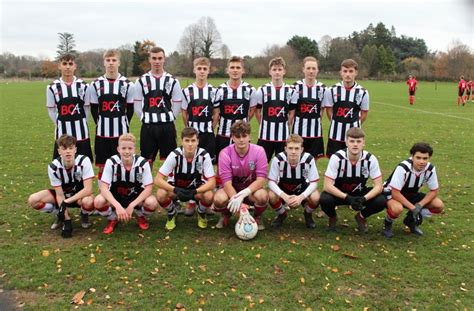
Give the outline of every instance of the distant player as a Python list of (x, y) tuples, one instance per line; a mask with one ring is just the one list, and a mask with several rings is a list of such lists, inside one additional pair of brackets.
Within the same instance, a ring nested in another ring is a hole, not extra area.
[(280, 228), (287, 216), (287, 208), (296, 208), (302, 205), (304, 210), (303, 213), (305, 221), (306, 227), (312, 229), (316, 227), (312, 214), (319, 204), (319, 199), (320, 195), (317, 189), (317, 184), (319, 177), (314, 157), (308, 153), (303, 151), (303, 138), (295, 134), (291, 134), (286, 142), (285, 151), (278, 154), (272, 159), (270, 170), (268, 175), (269, 195), (269, 203), (278, 215), (271, 223), (272, 227), (277, 229)]
[(330, 156), (339, 150), (346, 148), (345, 140), (347, 129), (354, 127), (360, 128), (362, 124), (367, 118), (369, 107), (369, 92), (355, 81), (358, 73), (358, 65), (353, 59), (346, 59), (341, 64), (340, 74), (342, 81), (327, 89), (323, 104), (325, 106), (330, 123), (329, 136), (328, 144), (326, 154)]
[(175, 120), (181, 109), (182, 96), (180, 84), (178, 80), (168, 73), (164, 71), (165, 57), (165, 53), (163, 49), (159, 47), (152, 47), (149, 53), (149, 62), (152, 70), (138, 78), (135, 84), (134, 95), (135, 96), (134, 107), (136, 113), (142, 122), (140, 137), (140, 143), (141, 155), (152, 163), (153, 163), (159, 150), (161, 159), (165, 159), (171, 151), (176, 148), (176, 135)]
[(250, 143), (250, 134), (251, 130), (250, 125), (246, 122), (238, 121), (232, 125), (231, 130), (232, 139), (234, 143), (222, 150), (219, 156), (219, 173), (223, 187), (216, 192), (214, 198), (214, 207), (216, 211), (222, 213), (216, 227), (220, 229), (228, 226), (231, 215), (239, 211), (242, 203), (255, 206), (254, 217), (258, 225), (259, 230), (265, 229), (261, 216), (265, 210), (268, 202), (268, 192), (263, 188), (266, 182), (267, 170), (268, 165), (264, 149), (257, 145)]
[[(410, 150), (410, 157), (399, 164), (398, 165), (384, 184), (386, 194), (388, 198), (387, 207), (387, 213), (384, 222), (384, 227), (383, 234), (389, 238), (393, 236), (392, 227), (393, 220), (399, 217), (405, 207), (409, 210), (404, 220), (404, 224), (408, 226), (411, 232), (421, 236), (423, 233), (419, 227), (423, 218), (429, 217), (433, 214), (438, 214), (442, 212), (444, 208), (444, 203), (438, 198), (439, 188), (438, 180), (435, 166), (429, 162), (433, 153), (432, 147), (426, 143), (415, 143)], [(420, 190), (425, 183), (430, 191), (427, 194), (420, 192)]]
[(217, 161), (220, 151), (232, 143), (231, 136), (231, 126), (236, 122), (240, 120), (249, 122), (255, 111), (255, 103), (251, 103), (250, 98), (256, 90), (253, 86), (242, 80), (242, 77), (245, 72), (244, 61), (242, 57), (234, 56), (229, 59), (227, 65), (226, 72), (229, 77), (228, 81), (220, 85), (216, 93), (214, 105), (214, 125), (218, 125), (216, 140), (216, 159)]
[(131, 133), (120, 135), (117, 150), (118, 154), (113, 156), (106, 161), (100, 184), (100, 194), (95, 198), (94, 205), (99, 214), (107, 218), (108, 222), (103, 231), (104, 234), (111, 234), (119, 222), (128, 222), (132, 217), (133, 212), (135, 211), (137, 223), (141, 230), (148, 230), (149, 224), (145, 217), (153, 213), (158, 205), (156, 198), (152, 195), (153, 179), (149, 162), (144, 158), (135, 154), (135, 138)]
[(286, 64), (283, 58), (278, 57), (273, 59), (269, 63), (269, 74), (271, 77), (271, 82), (260, 87), (252, 98), (252, 102), (257, 104), (256, 116), (260, 125), (259, 127), (258, 144), (264, 148), (268, 163), (273, 155), (284, 151), (285, 143), (294, 118), (296, 98), (294, 96), (294, 90), (292, 86), (284, 83), (283, 79), (286, 72)]
[[(471, 101), (474, 102), (474, 84), (472, 80), (470, 78), (468, 82), (466, 82), (466, 91), (465, 102), (468, 102), (471, 97)], [(472, 93), (472, 98), (471, 96)]]
[(458, 85), (458, 95), (457, 104), (459, 107), (461, 103), (463, 107), (465, 104), (464, 92), (465, 92), (467, 85), (465, 79), (464, 81), (464, 76), (461, 75), (460, 78)]
[(406, 83), (408, 86), (409, 100), (409, 104), (412, 105), (414, 104), (415, 99), (415, 95), (417, 88), (417, 81), (414, 75), (409, 75), (407, 80)]
[[(365, 233), (368, 231), (367, 220), (368, 217), (383, 210), (386, 206), (386, 202), (385, 198), (382, 194), (382, 175), (376, 157), (363, 149), (365, 145), (365, 135), (363, 130), (354, 126), (348, 130), (346, 134), (346, 140), (347, 148), (338, 151), (332, 155), (329, 161), (324, 180), (324, 190), (321, 194), (320, 201), (321, 208), (329, 218), (328, 231), (335, 231), (336, 227), (337, 217), (335, 207), (342, 205), (349, 205), (353, 210), (357, 211), (355, 218), (360, 233)], [(367, 181), (370, 177), (373, 182), (373, 188), (366, 186)]]
[(154, 182), (158, 187), (157, 194), (157, 198), (161, 207), (167, 211), (168, 219), (165, 226), (167, 230), (173, 230), (176, 226), (176, 218), (177, 210), (173, 200), (178, 199), (182, 202), (193, 200), (198, 201), (198, 227), (203, 229), (207, 228), (206, 209), (212, 205), (214, 192), (213, 191), (216, 185), (214, 170), (212, 164), (212, 159), (207, 151), (198, 147), (199, 141), (199, 133), (195, 128), (185, 127), (181, 133), (182, 145), (170, 153), (160, 168)]
[(29, 196), (28, 203), (31, 207), (42, 212), (57, 214), (57, 219), (51, 227), (52, 230), (59, 228), (63, 222), (61, 236), (67, 238), (72, 237), (72, 227), (71, 218), (68, 209), (70, 207), (80, 207), (81, 211), (81, 225), (84, 229), (90, 227), (88, 216), (94, 209), (92, 192), (92, 188), (94, 174), (91, 162), (87, 156), (76, 154), (77, 150), (76, 145), (76, 138), (69, 135), (61, 135), (56, 142), (58, 150), (59, 157), (53, 160), (48, 167), (48, 173), (51, 185), (54, 189), (39, 191)]
[(99, 169), (98, 177), (101, 177), (106, 160), (117, 153), (118, 142), (119, 136), (129, 132), (129, 124), (134, 112), (133, 83), (119, 73), (120, 59), (120, 53), (116, 50), (108, 50), (103, 55), (103, 61), (105, 69), (105, 74), (91, 83), (90, 88), (90, 96), (91, 112), (96, 125), (95, 149), (94, 147), (96, 165)]
[[(48, 113), (55, 126), (55, 141), (61, 136), (65, 134), (75, 137), (77, 140), (77, 148), (78, 154), (86, 155), (93, 162), (93, 157), (90, 142), (88, 125), (87, 121), (90, 111), (89, 99), (87, 94), (88, 90), (87, 84), (82, 80), (75, 77), (74, 74), (77, 67), (74, 54), (63, 54), (59, 60), (59, 69), (61, 73), (61, 77), (48, 85), (46, 92), (46, 105), (48, 109)], [(58, 147), (55, 143), (53, 154), (53, 160), (59, 156), (58, 151)]]
[(318, 62), (315, 57), (306, 57), (303, 61), (303, 67), (304, 79), (298, 81), (294, 83), (296, 101), (295, 118), (293, 125), (292, 133), (299, 135), (304, 138), (304, 151), (307, 152), (317, 159), (324, 156), (324, 144), (322, 134), (321, 116), (324, 108), (322, 102), (325, 95), (326, 86), (322, 83), (316, 80), (319, 71)]

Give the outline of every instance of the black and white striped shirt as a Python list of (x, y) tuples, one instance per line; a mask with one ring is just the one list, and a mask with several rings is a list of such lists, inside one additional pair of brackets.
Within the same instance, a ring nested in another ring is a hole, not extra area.
[(214, 101), (216, 93), (216, 89), (210, 84), (208, 84), (202, 88), (200, 88), (194, 83), (183, 89), (183, 99), (181, 108), (187, 111), (188, 115), (188, 126), (196, 129), (200, 133), (213, 133), (212, 118), (213, 115)]
[(134, 103), (133, 87), (133, 83), (129, 81), (126, 77), (120, 75), (116, 80), (108, 80), (105, 76), (101, 76), (91, 83), (90, 92), (90, 105), (99, 105), (99, 111), (96, 129), (96, 136), (109, 138), (114, 137), (118, 137), (123, 134), (129, 132), (129, 124), (127, 116), (127, 105)]
[(89, 139), (89, 131), (87, 123), (87, 118), (84, 107), (89, 105), (88, 97), (86, 94), (88, 87), (86, 83), (82, 80), (75, 77), (72, 83), (66, 83), (61, 79), (55, 80), (47, 86), (46, 96), (47, 100), (46, 106), (49, 108), (57, 108), (56, 119), (56, 124), (55, 139), (59, 138), (61, 135), (66, 134), (73, 136), (79, 141)]
[(48, 174), (52, 187), (61, 187), (66, 198), (69, 198), (84, 188), (83, 181), (95, 177), (90, 159), (84, 155), (76, 155), (73, 167), (69, 169), (65, 168), (60, 157), (53, 160), (48, 167)]
[(144, 187), (153, 184), (153, 180), (150, 166), (148, 161), (144, 158), (134, 154), (132, 166), (129, 170), (125, 167), (119, 155), (114, 155), (106, 161), (101, 179), (102, 182), (108, 185), (111, 192), (115, 197), (125, 198), (129, 200), (134, 200), (143, 191)]
[(181, 88), (178, 80), (168, 73), (164, 72), (160, 77), (154, 76), (150, 71), (136, 80), (134, 93), (135, 99), (135, 104), (141, 103), (141, 121), (145, 124), (153, 124), (173, 122), (176, 120), (176, 115), (180, 112), (182, 97)]
[(255, 92), (255, 88), (246, 82), (242, 82), (236, 89), (232, 88), (228, 82), (221, 84), (217, 90), (213, 108), (219, 109), (220, 116), (217, 134), (226, 137), (231, 137), (230, 127), (237, 121), (242, 120), (248, 123), (249, 109), (256, 105), (251, 103), (250, 99)]
[(301, 193), (308, 187), (309, 183), (319, 181), (319, 175), (317, 170), (315, 161), (313, 156), (308, 153), (303, 152), (297, 165), (293, 167), (290, 163), (285, 152), (281, 152), (274, 157), (271, 162), (270, 170), (268, 175), (268, 179), (275, 182), (281, 189), (283, 191), (288, 194)]
[(387, 180), (384, 182), (384, 188), (389, 190), (394, 189), (398, 190), (405, 196), (409, 196), (418, 193), (421, 187), (426, 184), (429, 190), (433, 191), (439, 188), (438, 180), (435, 166), (430, 163), (427, 164), (424, 170), (418, 172), (413, 167), (413, 160), (410, 158), (399, 163)]
[(323, 103), (323, 106), (328, 107), (332, 107), (333, 111), (329, 132), (329, 139), (339, 141), (345, 141), (345, 135), (348, 129), (354, 127), (361, 127), (360, 115), (361, 111), (367, 111), (369, 108), (369, 92), (356, 82), (350, 90), (345, 88), (342, 82), (340, 82), (335, 85), (328, 89), (327, 89)]
[(356, 163), (352, 163), (347, 153), (347, 149), (342, 149), (331, 155), (325, 175), (327, 177), (334, 180), (337, 188), (343, 192), (348, 193), (358, 193), (362, 191), (366, 188), (366, 183), (369, 177), (373, 180), (382, 177), (377, 158), (367, 151), (363, 151), (359, 159)]
[(195, 189), (204, 183), (208, 179), (215, 176), (211, 158), (208, 152), (201, 148), (197, 148), (192, 160), (189, 163), (185, 156), (183, 147), (179, 147), (170, 153), (159, 170), (159, 174), (169, 177), (167, 181), (177, 187)]
[(259, 130), (259, 139), (269, 141), (285, 141), (288, 137), (289, 133), (288, 114), (290, 109), (294, 109), (295, 105), (289, 103), (296, 103), (296, 99), (294, 97), (294, 90), (291, 85), (284, 84), (280, 87), (276, 87), (271, 83), (267, 83), (259, 88), (254, 99), (257, 104), (257, 108), (262, 110), (261, 115), (262, 117)]
[(295, 111), (295, 120), (293, 126), (292, 133), (297, 134), (305, 138), (316, 138), (322, 136), (321, 115), (322, 102), (325, 95), (326, 86), (320, 82), (316, 81), (313, 86), (307, 86), (304, 79), (294, 83), (295, 93), (297, 100)]

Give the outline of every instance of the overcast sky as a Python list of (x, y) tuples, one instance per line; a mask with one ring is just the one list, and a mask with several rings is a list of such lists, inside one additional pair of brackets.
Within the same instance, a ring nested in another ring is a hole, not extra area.
[(222, 0), (218, 1), (204, 0), (141, 0), (136, 1), (114, 0), (58, 0), (0, 0), (1, 22), (1, 33), (0, 54), (7, 51), (19, 55), (30, 55), (42, 58), (54, 58), (58, 41), (57, 32), (69, 32), (75, 35), (77, 50), (82, 51), (101, 48), (106, 49), (145, 39), (153, 40), (167, 51), (175, 50), (185, 27), (196, 22), (201, 16), (209, 16), (213, 18), (221, 34), (223, 43), (227, 44), (233, 55), (258, 55), (268, 46), (274, 44), (284, 45), (293, 35), (307, 36), (318, 41), (324, 34), (333, 37), (347, 36), (354, 31), (363, 30), (371, 23), (383, 22), (389, 29), (393, 24), (398, 36), (403, 35), (424, 39), (430, 51), (446, 51), (455, 39), (467, 45), (474, 51), (474, 0), (442, 0), (428, 1), (406, 0), (362, 0), (352, 1), (330, 0), (291, 0), (285, 1), (263, 0)]

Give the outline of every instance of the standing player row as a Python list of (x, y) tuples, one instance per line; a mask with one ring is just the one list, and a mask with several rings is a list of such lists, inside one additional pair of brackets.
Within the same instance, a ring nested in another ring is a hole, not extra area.
[[(268, 162), (273, 155), (283, 151), (285, 141), (291, 132), (303, 137), (305, 150), (317, 158), (324, 155), (321, 120), (322, 112), (326, 111), (331, 122), (329, 130), (329, 140), (326, 154), (330, 155), (344, 147), (345, 132), (352, 127), (359, 127), (367, 117), (369, 106), (369, 93), (355, 81), (358, 65), (352, 60), (344, 60), (341, 65), (341, 82), (329, 88), (317, 80), (318, 64), (316, 58), (306, 57), (303, 64), (305, 78), (289, 85), (284, 82), (286, 64), (282, 58), (272, 59), (269, 64), (270, 82), (256, 89), (241, 79), (245, 71), (243, 58), (232, 56), (227, 65), (228, 81), (215, 88), (207, 82), (210, 66), (209, 59), (199, 58), (194, 61), (195, 82), (182, 90), (179, 81), (164, 70), (165, 56), (163, 49), (155, 47), (150, 50), (149, 59), (151, 70), (132, 83), (118, 72), (120, 61), (118, 52), (111, 50), (104, 54), (105, 74), (88, 85), (73, 75), (76, 67), (73, 55), (64, 55), (60, 61), (61, 77), (47, 87), (47, 105), (50, 116), (56, 127), (55, 139), (65, 134), (77, 137), (79, 153), (92, 157), (87, 121), (90, 112), (96, 124), (95, 162), (102, 172), (106, 159), (115, 153), (119, 135), (129, 132), (129, 125), (134, 113), (139, 117), (142, 123), (140, 134), (140, 154), (152, 163), (158, 154), (163, 160), (176, 146), (176, 133), (175, 120), (181, 110), (184, 124), (199, 130), (200, 146), (207, 150), (214, 159), (224, 147), (231, 143), (230, 128), (237, 120), (249, 121), (254, 115), (259, 123), (258, 144), (264, 147)], [(54, 158), (58, 155), (55, 145)]]
[[(59, 156), (49, 165), (48, 170), (51, 184), (55, 189), (38, 191), (29, 197), (30, 206), (43, 212), (51, 212), (57, 214), (57, 220), (51, 228), (56, 228), (63, 222), (62, 237), (70, 237), (72, 233), (71, 218), (68, 211), (68, 207), (81, 207), (82, 227), (89, 228), (88, 215), (95, 211), (109, 220), (103, 232), (107, 234), (112, 233), (119, 222), (128, 222), (135, 211), (139, 228), (146, 230), (149, 226), (146, 216), (152, 214), (159, 204), (167, 213), (166, 229), (172, 231), (176, 226), (177, 200), (184, 202), (195, 199), (198, 203), (198, 226), (204, 230), (207, 226), (206, 208), (212, 207), (222, 215), (215, 227), (220, 228), (228, 227), (231, 215), (240, 211), (243, 202), (254, 207), (254, 217), (260, 231), (265, 228), (262, 216), (269, 204), (277, 214), (270, 225), (278, 230), (287, 216), (288, 210), (302, 206), (306, 226), (311, 229), (317, 227), (311, 215), (319, 205), (329, 218), (328, 231), (336, 231), (336, 206), (348, 205), (357, 212), (355, 218), (360, 233), (369, 231), (366, 218), (387, 208), (383, 232), (386, 237), (393, 237), (392, 224), (405, 208), (409, 210), (403, 222), (417, 235), (423, 234), (419, 227), (423, 218), (443, 211), (443, 203), (438, 197), (438, 181), (435, 168), (429, 161), (433, 151), (429, 145), (422, 143), (415, 144), (410, 151), (411, 157), (398, 165), (383, 186), (381, 173), (376, 156), (364, 150), (365, 134), (361, 128), (351, 128), (346, 135), (347, 148), (340, 150), (331, 156), (324, 178), (324, 190), (320, 195), (317, 189), (319, 178), (314, 157), (303, 151), (303, 139), (298, 135), (293, 134), (288, 138), (284, 151), (273, 157), (268, 174), (264, 148), (250, 143), (250, 124), (239, 120), (231, 126), (232, 144), (223, 149), (219, 156), (219, 173), (223, 186), (215, 191), (216, 178), (209, 153), (198, 147), (199, 138), (197, 129), (185, 127), (181, 134), (183, 145), (172, 151), (159, 169), (154, 181), (158, 188), (155, 197), (152, 193), (153, 181), (150, 164), (146, 159), (135, 154), (135, 137), (131, 134), (125, 134), (119, 137), (118, 153), (107, 160), (100, 184), (100, 194), (94, 198), (92, 194), (92, 166), (88, 157), (76, 154), (75, 137), (64, 135), (57, 140)], [(425, 184), (429, 187), (429, 194), (420, 193), (420, 188)], [(371, 179), (374, 187), (366, 185)], [(269, 190), (264, 187), (267, 181)]]

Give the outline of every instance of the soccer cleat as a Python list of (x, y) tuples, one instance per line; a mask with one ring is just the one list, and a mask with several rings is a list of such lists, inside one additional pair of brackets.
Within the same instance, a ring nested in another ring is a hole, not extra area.
[(265, 229), (265, 225), (264, 225), (262, 216), (254, 216), (254, 218), (258, 226), (258, 230), (260, 231)]
[(218, 222), (215, 227), (218, 229), (222, 229), (228, 227), (230, 219), (230, 215), (222, 215), (222, 213), (218, 221)]
[(207, 227), (207, 222), (206, 213), (199, 213), (198, 211), (198, 218), (197, 216), (198, 222), (198, 227), (202, 229), (206, 229)]
[(387, 238), (392, 238), (394, 235), (392, 231), (392, 226), (393, 222), (386, 219), (384, 221), (384, 226), (382, 232), (383, 235)]
[(313, 213), (309, 213), (305, 211), (304, 210), (304, 215), (305, 223), (306, 227), (310, 229), (314, 229), (316, 228), (316, 224), (313, 219), (312, 214)]
[(403, 221), (405, 225), (409, 228), (410, 232), (413, 233), (418, 236), (422, 236), (423, 235), (423, 231), (413, 222), (410, 222), (409, 218), (410, 220), (411, 215), (407, 214)]
[(176, 214), (172, 215), (168, 215), (168, 218), (166, 223), (165, 228), (170, 231), (176, 228)]
[(91, 223), (89, 221), (89, 215), (81, 211), (80, 215), (81, 217), (81, 226), (82, 228), (87, 229), (91, 227)]
[(108, 222), (106, 226), (103, 230), (103, 233), (107, 235), (112, 233), (113, 232), (115, 228), (118, 223), (118, 220), (108, 220)]
[(147, 220), (144, 216), (139, 216), (135, 219), (137, 219), (137, 223), (139, 228), (142, 230), (148, 230), (149, 228), (149, 224)]
[(196, 207), (196, 202), (191, 202), (190, 200), (187, 205), (183, 212), (184, 215), (190, 217), (194, 215)]
[(354, 218), (357, 223), (359, 232), (362, 233), (368, 233), (368, 227), (366, 219), (363, 218), (360, 212), (358, 212), (355, 216)]
[(287, 217), (287, 212), (285, 211), (284, 213), (280, 214), (279, 214), (273, 219), (271, 223), (271, 227), (275, 229), (280, 229), (284, 221)]
[(335, 232), (336, 230), (337, 217), (329, 217), (328, 224), (328, 226), (326, 230), (330, 232)]
[(58, 217), (56, 217), (56, 219), (53, 224), (52, 224), (50, 228), (52, 229), (50, 230), (55, 230), (61, 227), (62, 226), (62, 222), (60, 221)]
[(63, 224), (61, 235), (64, 238), (71, 238), (72, 236), (72, 230), (73, 230), (72, 226), (72, 222), (69, 218), (69, 220), (65, 220)]

